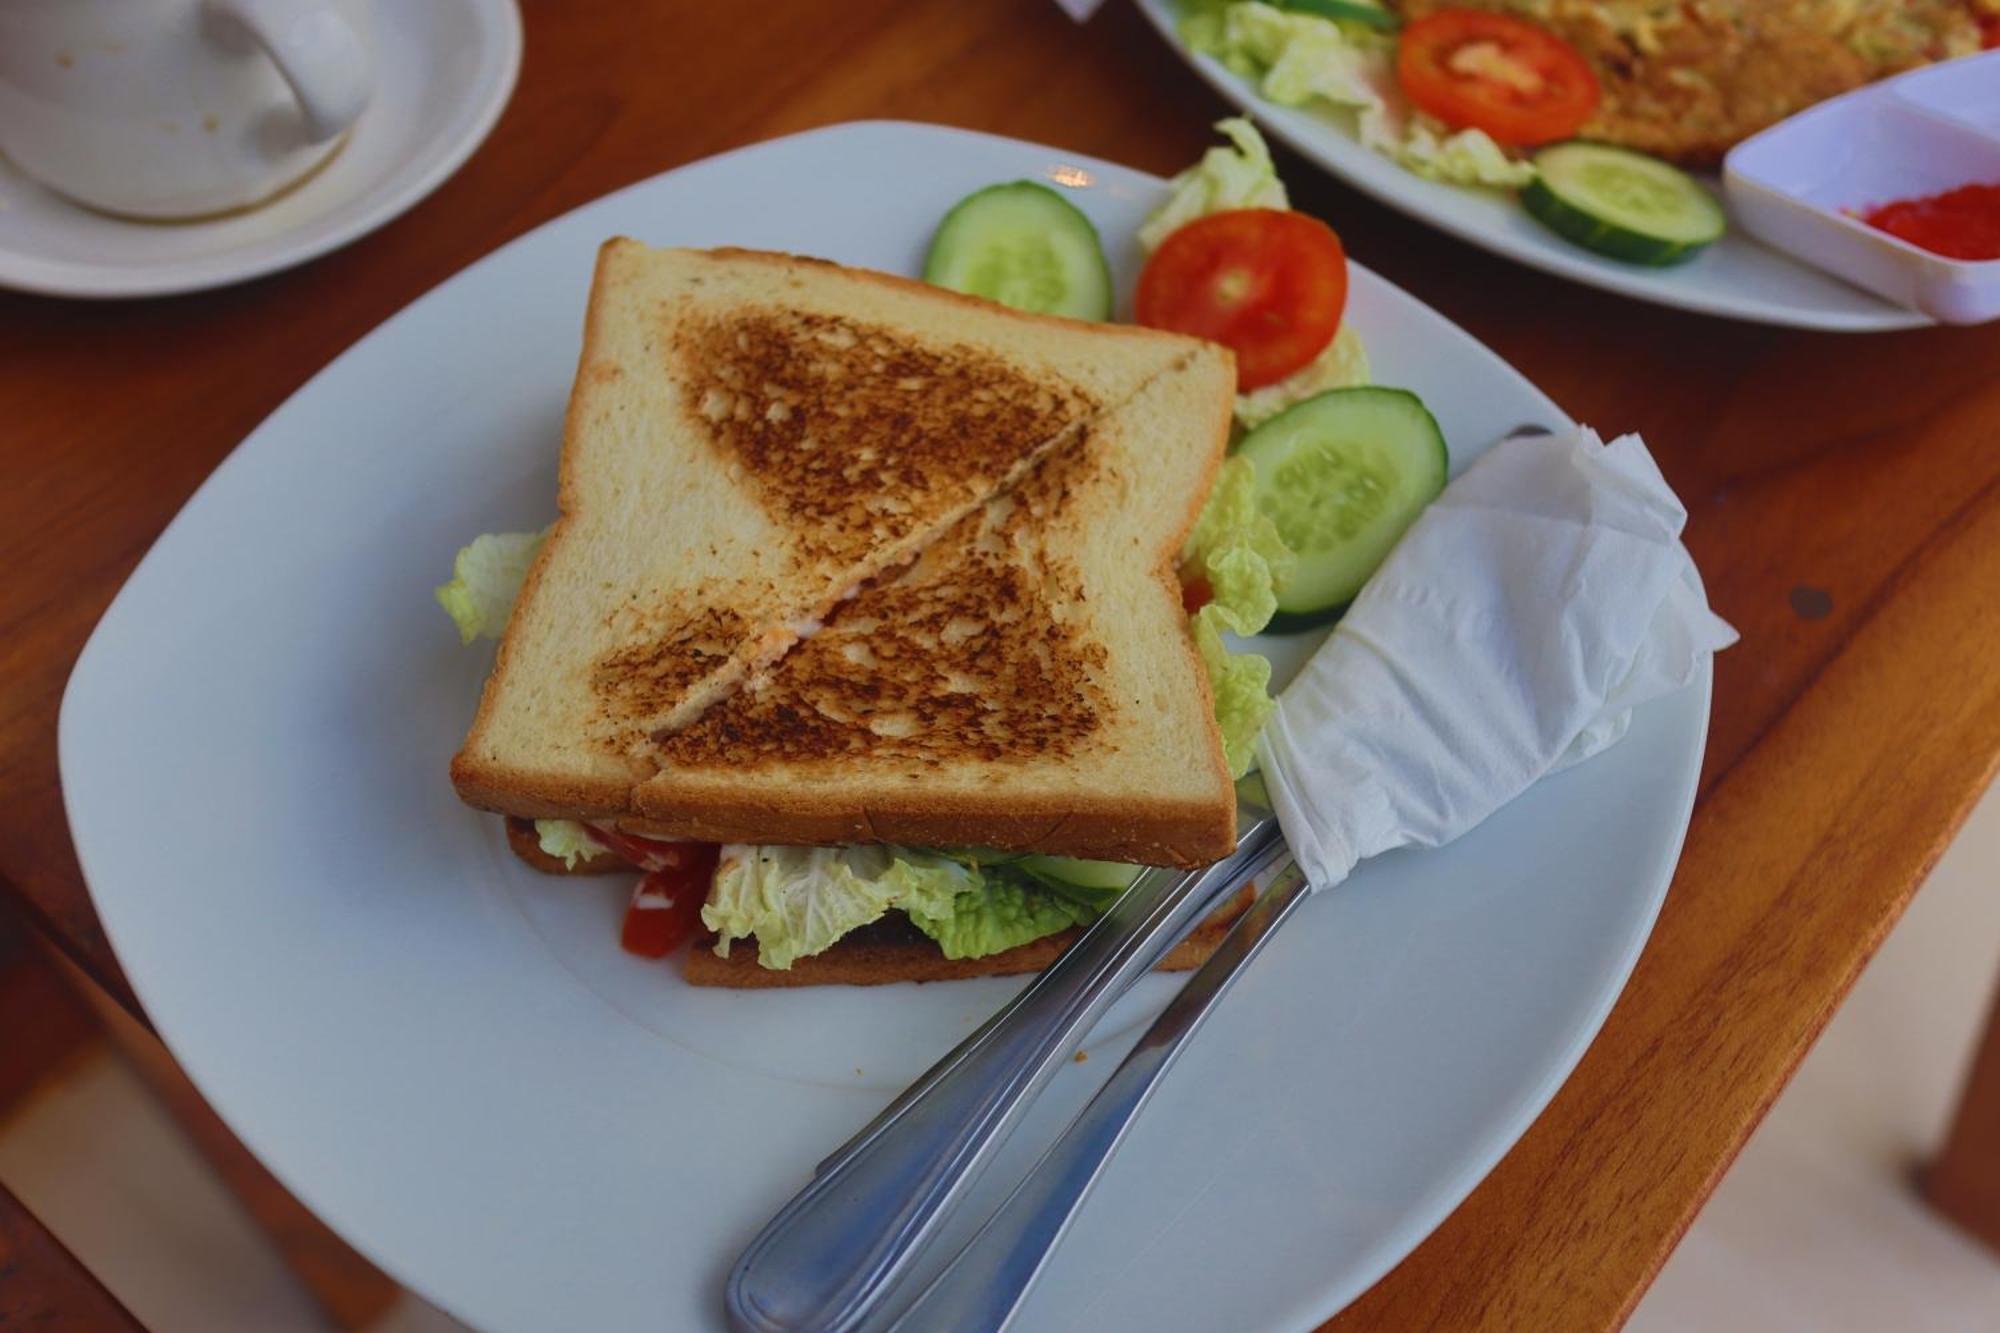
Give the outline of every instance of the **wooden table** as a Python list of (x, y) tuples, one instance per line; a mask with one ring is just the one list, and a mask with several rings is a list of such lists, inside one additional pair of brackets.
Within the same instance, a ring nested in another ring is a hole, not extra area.
[[(1483, 254), (1387, 211), (1284, 157), (1297, 204), (1332, 221), (1351, 251), (1492, 345), (1575, 415), (1607, 431), (1642, 431), (1693, 515), (1688, 536), (1718, 610), (1743, 631), (1743, 644), (1719, 659), (1713, 724), (1696, 814), (1666, 911), (1622, 1001), (1553, 1106), (1447, 1224), (1331, 1327), (1342, 1329), (1608, 1329), (1628, 1312), (1993, 773), (2000, 735), (2000, 326), (1856, 337), (1775, 331), (1656, 309), (1560, 281)], [(875, 116), (939, 121), (1040, 140), (1165, 174), (1194, 158), (1224, 108), (1119, 0), (1079, 29), (1043, 0), (769, 0), (746, 22), (736, 7), (532, 0), (522, 82), (495, 135), (454, 179), (397, 223), (305, 269), (208, 295), (106, 306), (0, 296), (0, 748), (0, 879), (103, 986), (130, 1000), (79, 879), (58, 799), (54, 718), (69, 665), (127, 572), (187, 496), (239, 439), (332, 356), (412, 298), (503, 241), (610, 189), (720, 150), (827, 122)]]

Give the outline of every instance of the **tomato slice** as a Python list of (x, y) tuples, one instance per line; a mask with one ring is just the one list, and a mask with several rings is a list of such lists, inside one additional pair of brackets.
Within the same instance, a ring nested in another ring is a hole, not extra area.
[(1276, 382), (1309, 364), (1329, 345), (1338, 329), (1347, 297), (1347, 262), (1338, 236), (1325, 223), (1299, 212), (1250, 208), (1205, 215), (1173, 232), (1152, 256), (1140, 276), (1135, 303), (1138, 323), (1202, 337), (1229, 346), (1236, 354), (1239, 388), (1249, 390)]
[(1529, 147), (1573, 137), (1595, 109), (1602, 95), (1598, 79), (1580, 54), (1562, 38), (1529, 22), (1503, 13), (1448, 7), (1405, 26), (1399, 40), (1397, 69), (1402, 89), (1418, 107), (1457, 129), (1480, 128), (1502, 144)]
[(586, 825), (586, 831), (592, 839), (640, 869), (648, 871), (670, 869), (696, 862), (715, 848), (715, 844), (655, 839), (592, 825)]
[(700, 931), (700, 910), (708, 897), (720, 849), (715, 844), (674, 844), (700, 850), (682, 865), (649, 871), (639, 879), (623, 919), (620, 945), (630, 953), (649, 958), (665, 957)]

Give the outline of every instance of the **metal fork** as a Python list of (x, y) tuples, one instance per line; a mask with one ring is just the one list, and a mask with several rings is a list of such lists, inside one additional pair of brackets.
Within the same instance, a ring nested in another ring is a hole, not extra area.
[(1307, 880), (1297, 863), (1288, 860), (1214, 953), (1187, 982), (1110, 1077), (997, 1210), (889, 1328), (894, 1333), (949, 1329), (957, 1333), (999, 1333), (1011, 1320), (1079, 1208), (1160, 1081), (1225, 992), (1308, 895)]
[(738, 1333), (853, 1333), (888, 1297), (951, 1203), (982, 1170), (1032, 1102), (1112, 1003), (1236, 888), (1282, 853), (1275, 817), (1254, 783), (1239, 785), (1237, 851), (1200, 871), (1147, 870), (1080, 939), (993, 1019), (937, 1064), (844, 1147), (822, 1163), (813, 1181), (776, 1215), (740, 1257), (728, 1280), (724, 1308)]

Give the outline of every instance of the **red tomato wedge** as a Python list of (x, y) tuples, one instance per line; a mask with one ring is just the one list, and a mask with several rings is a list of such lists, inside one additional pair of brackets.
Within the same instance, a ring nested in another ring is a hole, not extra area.
[(592, 839), (642, 870), (651, 871), (672, 869), (697, 862), (715, 851), (716, 844), (655, 839), (586, 824), (586, 831)]
[(709, 894), (719, 852), (715, 844), (680, 844), (696, 851), (683, 864), (649, 871), (638, 881), (624, 917), (621, 933), (621, 947), (634, 954), (651, 958), (665, 957), (700, 931), (700, 911)]
[(1479, 128), (1503, 144), (1530, 147), (1573, 137), (1595, 109), (1602, 93), (1597, 78), (1582, 56), (1562, 38), (1525, 20), (1483, 10), (1452, 8), (1438, 11), (1402, 28), (1397, 65), (1400, 85), (1415, 105), (1456, 129)]
[(1236, 354), (1239, 389), (1248, 390), (1276, 382), (1309, 364), (1329, 345), (1339, 327), (1348, 293), (1347, 260), (1337, 235), (1324, 223), (1303, 213), (1256, 209), (1215, 213), (1189, 223), (1170, 234), (1141, 271), (1134, 309), (1140, 324), (1205, 338), (1228, 346)]

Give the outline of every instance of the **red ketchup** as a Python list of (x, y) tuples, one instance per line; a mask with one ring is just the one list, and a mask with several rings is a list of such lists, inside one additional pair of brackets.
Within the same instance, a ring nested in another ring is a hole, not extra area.
[(1942, 256), (1963, 260), (2000, 259), (2000, 184), (1972, 184), (1938, 194), (1883, 204), (1859, 215), (1863, 222), (1909, 243)]

